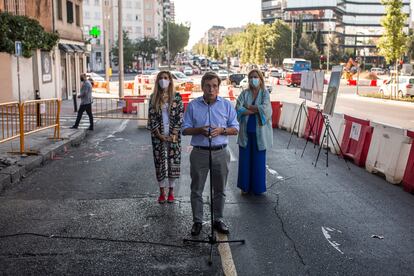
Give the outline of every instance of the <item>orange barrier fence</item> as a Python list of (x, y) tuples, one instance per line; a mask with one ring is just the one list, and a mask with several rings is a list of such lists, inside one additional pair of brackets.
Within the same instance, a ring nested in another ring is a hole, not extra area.
[(25, 136), (41, 131), (52, 128), (54, 128), (54, 139), (60, 139), (60, 111), (61, 101), (57, 99), (47, 99), (45, 100), (39, 100), (27, 101), (19, 104), (18, 102), (4, 103), (0, 104), (1, 120), (1, 130), (0, 143), (6, 142), (13, 139), (20, 137), (20, 152), (22, 155), (25, 151)]
[(10, 140), (14, 139), (20, 136), (20, 120), (19, 116), (20, 112), (20, 107), (18, 102), (10, 102), (6, 103), (0, 103), (1, 122), (0, 120), (1, 128), (0, 143), (6, 142)]

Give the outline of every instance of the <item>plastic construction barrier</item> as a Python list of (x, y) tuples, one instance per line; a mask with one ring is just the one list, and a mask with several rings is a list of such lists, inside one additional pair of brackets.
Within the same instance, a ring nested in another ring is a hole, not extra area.
[(271, 102), (272, 110), (272, 127), (275, 128), (279, 127), (279, 122), (282, 110), (282, 108), (283, 104), (279, 101), (273, 101)]
[(343, 139), (341, 146), (343, 152), (345, 157), (352, 159), (356, 165), (360, 166), (364, 166), (365, 164), (372, 137), (373, 128), (368, 120), (364, 120), (345, 115), (345, 127)]
[(148, 114), (149, 104), (148, 99), (146, 99), (142, 102), (137, 103), (138, 107), (137, 114), (138, 118), (137, 122), (138, 124), (138, 128), (146, 128), (147, 126), (148, 118)]
[(348, 85), (351, 86), (356, 86), (357, 82), (356, 80), (348, 80)]
[(371, 121), (371, 126), (374, 128), (371, 143), (366, 162), (366, 170), (372, 173), (381, 173), (385, 175), (387, 181), (393, 184), (398, 184), (403, 180), (404, 172), (406, 166), (410, 147), (410, 138), (406, 136), (406, 130), (372, 122)]
[[(335, 141), (330, 141), (329, 143), (329, 147), (332, 153), (336, 154), (340, 154), (340, 150), (339, 146), (341, 145), (343, 139), (343, 135), (345, 127), (345, 123), (344, 116), (343, 114), (334, 113), (334, 115), (332, 116), (328, 115), (328, 119), (330, 124), (332, 133), (331, 132), (331, 136), (334, 140), (333, 134), (334, 135), (338, 141), (338, 145)], [(323, 125), (321, 133), (323, 134), (325, 131), (325, 125)], [(320, 142), (318, 143), (322, 143), (323, 135), (320, 136)], [(326, 139), (323, 146), (327, 147)]]
[(184, 112), (185, 111), (188, 105), (190, 96), (191, 96), (191, 92), (189, 93), (181, 92), (180, 94), (182, 98), (184, 108)]
[(409, 154), (408, 159), (403, 178), (403, 182), (404, 190), (410, 193), (414, 193), (414, 131), (407, 131), (407, 135), (411, 140), (411, 148)]
[(320, 138), (324, 124), (324, 119), (322, 113), (317, 111), (317, 109), (310, 107), (308, 107), (308, 120), (306, 120), (306, 123), (303, 138), (311, 141), (315, 144), (319, 144)]
[(377, 84), (377, 80), (371, 80), (370, 82), (370, 86), (375, 86), (376, 88)]
[(123, 113), (138, 113), (137, 109), (138, 105), (138, 103), (143, 103), (146, 98), (146, 96), (126, 96), (124, 97), (125, 103), (125, 107), (123, 107)]
[(299, 105), (298, 104), (283, 102), (283, 106), (279, 122), (279, 128), (284, 129), (285, 129), (290, 132), (293, 128), (296, 116), (299, 109)]

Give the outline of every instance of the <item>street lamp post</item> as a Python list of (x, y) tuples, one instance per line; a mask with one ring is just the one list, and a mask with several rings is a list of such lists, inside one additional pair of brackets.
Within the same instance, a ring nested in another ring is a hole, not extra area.
[(294, 36), (294, 19), (292, 13), (291, 16), (291, 58), (293, 58), (293, 52)]
[(169, 18), (167, 15), (167, 58), (168, 66), (168, 70), (170, 70), (171, 63), (170, 62), (170, 46), (169, 31), (169, 27), (170, 21), (169, 23)]
[(119, 53), (118, 57), (119, 73), (119, 97), (123, 99), (124, 93), (123, 89), (124, 83), (124, 62), (123, 57), (124, 59), (123, 50), (123, 42), (122, 21), (122, 0), (118, 0), (118, 43)]

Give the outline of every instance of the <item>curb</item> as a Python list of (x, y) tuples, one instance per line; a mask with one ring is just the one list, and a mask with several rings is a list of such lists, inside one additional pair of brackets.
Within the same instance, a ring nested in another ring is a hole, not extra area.
[(29, 156), (25, 157), (20, 160), (15, 164), (8, 167), (0, 171), (0, 193), (12, 187), (20, 182), (20, 180), (28, 176), (29, 173), (35, 169), (41, 167), (54, 158), (55, 153), (65, 151), (66, 146), (70, 146), (75, 147), (80, 145), (87, 135), (87, 129), (81, 129), (81, 131), (78, 131), (70, 136), (61, 141), (55, 143), (43, 148), (39, 151), (39, 155), (35, 156)]

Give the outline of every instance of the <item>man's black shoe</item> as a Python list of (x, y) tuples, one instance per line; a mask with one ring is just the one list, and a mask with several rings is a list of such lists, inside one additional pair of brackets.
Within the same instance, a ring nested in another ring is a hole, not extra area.
[(200, 234), (202, 228), (202, 224), (198, 222), (197, 222), (193, 224), (191, 231), (191, 235), (196, 236)]
[(89, 127), (88, 130), (92, 131), (95, 130), (91, 127)]
[(75, 126), (71, 126), (70, 129), (77, 129), (79, 128)]
[(214, 229), (218, 232), (224, 234), (229, 234), (229, 229), (224, 222), (220, 221), (215, 221), (213, 227), (214, 225)]

